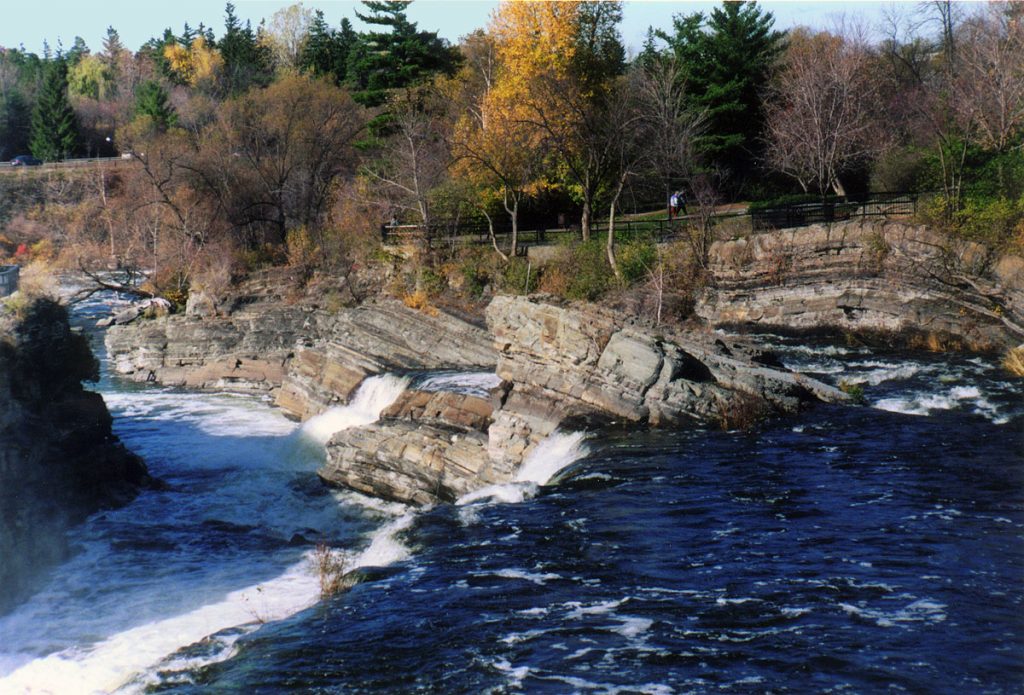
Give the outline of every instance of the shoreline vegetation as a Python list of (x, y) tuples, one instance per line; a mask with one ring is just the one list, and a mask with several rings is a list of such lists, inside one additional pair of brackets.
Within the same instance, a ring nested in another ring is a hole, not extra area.
[[(202, 26), (165, 30), (134, 51), (110, 28), (100, 48), (76, 39), (71, 47), (39, 56), (20, 49), (0, 49), (5, 88), (0, 97), (0, 161), (29, 151), (45, 163), (94, 156), (120, 158), (67, 169), (13, 167), (0, 178), (0, 255), (4, 261), (92, 273), (116, 269), (124, 288), (165, 299), (179, 312), (196, 293), (221, 310), (248, 276), (276, 271), (289, 300), (313, 295), (338, 308), (387, 294), (430, 313), (437, 305), (476, 314), (495, 294), (542, 292), (567, 299), (598, 301), (675, 325), (692, 318), (699, 298), (716, 284), (711, 245), (740, 237), (761, 243), (743, 219), (714, 214), (727, 208), (756, 211), (809, 202), (847, 211), (876, 192), (902, 191), (914, 196), (914, 212), (897, 212), (903, 221), (926, 226), (950, 262), (935, 281), (984, 294), (970, 283), (1024, 248), (1024, 24), (1016, 3), (895, 8), (873, 34), (852, 20), (828, 29), (776, 30), (769, 4), (726, 3), (706, 13), (679, 13), (668, 26), (651, 27), (641, 52), (629, 58), (620, 37), (621, 5), (615, 2), (501, 3), (487, 24), (453, 45), (407, 20), (405, 1), (368, 1), (355, 12), (368, 30), (296, 3), (255, 27), (241, 23), (227, 3), (223, 30)], [(523, 256), (522, 235), (543, 228), (573, 231), (542, 263)], [(415, 233), (400, 243), (382, 243), (381, 229), (448, 230), (434, 240)], [(659, 229), (671, 224), (675, 242), (666, 245), (641, 222), (657, 210)], [(780, 281), (800, 248), (774, 248)], [(888, 263), (888, 241), (880, 235), (867, 245), (876, 264)], [(452, 240), (459, 229), (473, 231), (483, 243), (467, 247)], [(982, 310), (1013, 313), (996, 292)], [(977, 243), (968, 269), (956, 254)]]

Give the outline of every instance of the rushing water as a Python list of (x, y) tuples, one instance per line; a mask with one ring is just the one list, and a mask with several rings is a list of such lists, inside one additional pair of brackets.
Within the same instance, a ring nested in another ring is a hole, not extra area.
[[(300, 432), (263, 402), (249, 398), (191, 394), (100, 382), (120, 435), (169, 487), (144, 493), (127, 508), (95, 516), (74, 533), (80, 550), (34, 598), (0, 621), (0, 692), (20, 692), (23, 685), (79, 693), (120, 683), (170, 692), (393, 691), (454, 692), (727, 692), (804, 691), (1019, 692), (1024, 688), (1024, 391), (987, 359), (896, 353), (774, 338), (787, 365), (825, 379), (864, 386), (866, 407), (825, 406), (742, 433), (721, 431), (560, 433), (544, 444), (517, 480), (421, 512), (322, 489), (313, 475), (322, 454), (318, 442), (338, 427), (369, 421), (406, 383), (394, 377), (367, 384), (349, 407), (329, 413)], [(308, 558), (312, 541), (323, 539), (351, 555), (365, 578), (348, 592), (320, 602)], [(448, 374), (413, 376), (418, 386), (480, 391), (492, 379)]]

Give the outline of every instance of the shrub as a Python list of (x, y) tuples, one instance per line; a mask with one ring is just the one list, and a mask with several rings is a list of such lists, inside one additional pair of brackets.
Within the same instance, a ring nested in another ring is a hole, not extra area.
[(533, 267), (525, 258), (513, 257), (503, 266), (500, 278), (500, 289), (507, 294), (529, 294), (537, 290), (540, 282), (538, 269)]
[(319, 581), (321, 598), (328, 598), (352, 587), (355, 582), (353, 576), (349, 570), (347, 558), (343, 555), (334, 551), (325, 543), (317, 544), (311, 560), (313, 570)]
[(845, 380), (841, 380), (838, 385), (838, 387), (841, 391), (849, 396), (852, 403), (860, 405), (866, 403), (865, 393), (862, 385), (860, 384), (849, 382)]
[(651, 240), (640, 238), (624, 243), (618, 250), (617, 257), (620, 271), (626, 284), (630, 285), (647, 278), (649, 273), (657, 263), (658, 257), (657, 247)]
[(1007, 351), (1003, 361), (1003, 366), (1006, 371), (1015, 376), (1020, 377), (1024, 377), (1024, 344), (1023, 344)]
[(612, 286), (614, 276), (608, 264), (603, 241), (599, 239), (593, 239), (589, 241), (575, 244), (571, 247), (563, 267), (567, 281), (565, 296), (572, 299), (593, 301), (603, 294)]

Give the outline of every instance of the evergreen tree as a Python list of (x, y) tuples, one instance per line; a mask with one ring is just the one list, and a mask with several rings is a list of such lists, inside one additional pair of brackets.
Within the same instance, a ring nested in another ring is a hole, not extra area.
[(761, 140), (765, 120), (760, 97), (769, 80), (773, 65), (783, 48), (784, 33), (773, 30), (774, 18), (770, 12), (762, 12), (755, 2), (726, 2), (706, 17), (701, 13), (673, 17), (674, 34), (657, 31), (658, 36), (667, 42), (681, 65), (694, 106), (707, 113), (707, 131), (701, 142), (701, 149), (708, 161), (726, 172), (734, 194), (740, 190), (762, 156), (763, 148)]
[(229, 93), (237, 94), (246, 91), (252, 86), (265, 86), (271, 82), (273, 75), (273, 67), (272, 58), (267, 48), (259, 44), (249, 22), (243, 27), (234, 12), (234, 5), (228, 2), (225, 11), (225, 32), (218, 44), (224, 64), (224, 73), (225, 85)]
[(65, 57), (69, 67), (73, 67), (83, 58), (90, 54), (90, 50), (83, 38), (79, 36), (75, 36), (72, 47), (67, 53)]
[(143, 83), (136, 92), (136, 114), (140, 116), (146, 116), (152, 119), (153, 126), (159, 131), (164, 132), (177, 124), (177, 115), (169, 101), (167, 91), (157, 82), (152, 80)]
[(329, 28), (320, 9), (316, 11), (300, 56), (299, 63), (300, 69), (318, 77), (331, 76), (336, 84), (340, 84), (346, 79), (348, 57), (353, 45), (358, 41), (358, 37), (347, 18), (342, 20), (340, 30), (333, 30)]
[(622, 18), (621, 2), (608, 0), (600, 2), (585, 2), (580, 7), (576, 48), (574, 55), (574, 71), (578, 76), (585, 91), (590, 94), (595, 94), (609, 84), (610, 78), (623, 74), (625, 67), (625, 51), (618, 28)]
[(417, 31), (417, 25), (407, 19), (405, 12), (412, 0), (362, 0), (369, 13), (365, 15), (357, 12), (357, 17), (371, 26), (384, 28), (388, 31), (371, 31), (361, 35), (361, 41), (351, 50), (348, 65), (348, 81), (358, 90), (353, 96), (358, 102), (368, 106), (379, 106), (384, 102), (388, 90), (419, 84), (437, 73), (452, 75), (460, 64), (459, 53), (435, 32)]
[(73, 153), (78, 137), (77, 125), (74, 112), (68, 98), (68, 67), (63, 57), (58, 57), (48, 66), (31, 120), (31, 137), (30, 148), (34, 156), (45, 161), (64, 159)]

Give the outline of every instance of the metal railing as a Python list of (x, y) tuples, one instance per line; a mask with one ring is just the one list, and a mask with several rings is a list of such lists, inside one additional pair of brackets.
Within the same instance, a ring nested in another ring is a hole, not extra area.
[[(848, 200), (782, 205), (776, 207), (719, 211), (709, 218), (717, 225), (730, 219), (749, 220), (748, 231), (757, 232), (870, 217), (902, 217), (914, 215), (917, 211), (918, 193), (874, 193), (859, 201)], [(485, 223), (445, 220), (426, 227), (415, 224), (385, 224), (380, 227), (382, 242), (387, 243), (423, 242), (429, 247), (446, 244), (452, 247), (491, 244), (489, 229)], [(660, 243), (683, 237), (690, 226), (698, 223), (698, 215), (692, 213), (672, 218), (666, 217), (616, 218), (615, 235), (622, 240), (643, 237)], [(524, 256), (528, 247), (582, 238), (579, 224), (564, 224), (553, 220), (547, 224), (535, 224), (519, 230), (516, 253)], [(494, 234), (500, 248), (510, 251), (511, 231), (506, 222), (503, 227), (496, 225)], [(591, 226), (592, 236), (607, 234), (609, 222), (605, 219), (596, 221)]]
[(917, 194), (905, 193), (878, 193), (869, 195), (863, 201), (849, 200), (827, 201), (783, 205), (767, 208), (754, 209), (749, 212), (753, 231), (765, 231), (774, 229), (793, 228), (816, 224), (879, 216), (913, 216), (917, 210)]
[(20, 267), (16, 265), (2, 265), (0, 268), (0, 297), (7, 296), (17, 291), (19, 281)]

